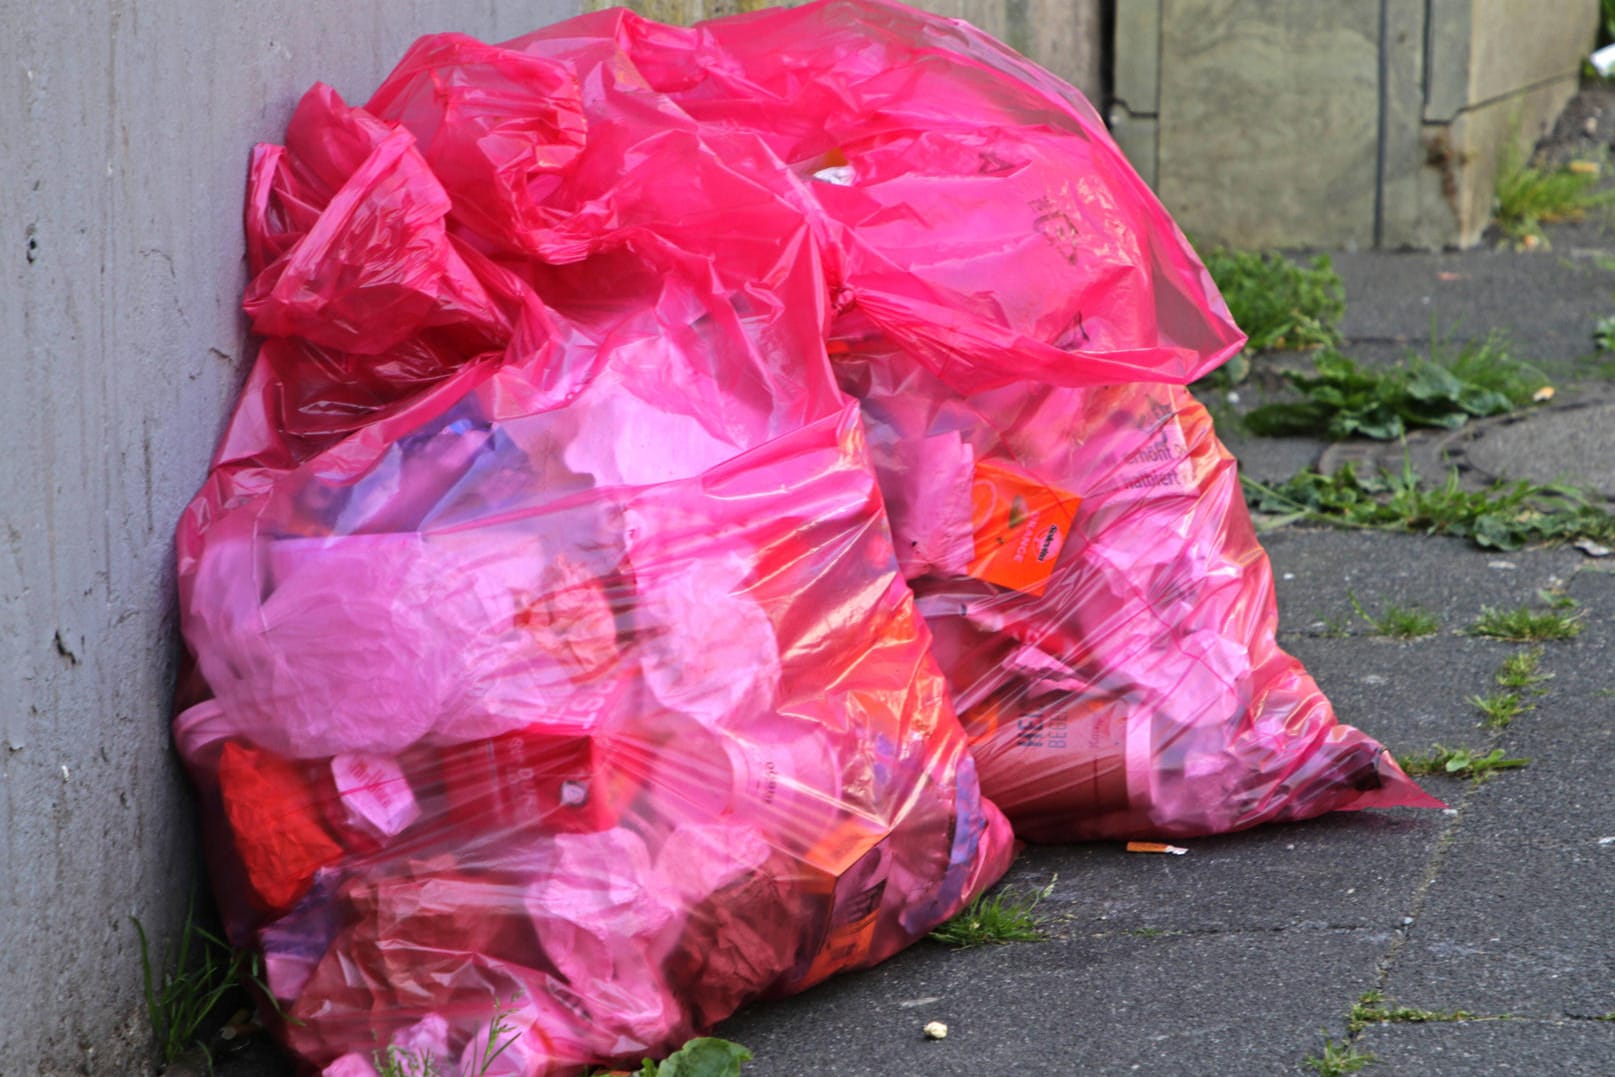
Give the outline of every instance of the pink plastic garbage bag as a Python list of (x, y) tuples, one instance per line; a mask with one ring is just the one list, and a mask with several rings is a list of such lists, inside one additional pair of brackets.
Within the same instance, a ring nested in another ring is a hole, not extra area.
[(667, 27), (619, 11), (564, 23), (510, 43), (534, 56), (569, 56), (606, 46), (621, 49), (636, 72), (682, 113), (712, 130), (754, 132), (808, 189), (808, 207), (825, 236), (836, 309), (852, 307), (930, 365), (953, 388), (967, 392), (1022, 380), (1063, 385), (1192, 380), (1220, 364), (1243, 345), (1208, 274), (1079, 92), (972, 26), (883, 0), (825, 0), (712, 21), (687, 29)]
[[(983, 797), (926, 630), (897, 566), (855, 403), (837, 389), (824, 349), (827, 289), (810, 224), (788, 198), (729, 165), (689, 122), (629, 133), (583, 117), (573, 68), (489, 49), (450, 37), (420, 45), (369, 108), (350, 108), (322, 87), (303, 100), (284, 147), (259, 150), (249, 191), (250, 313), (265, 343), (205, 484), (177, 532), (182, 623), (201, 686), (175, 721), (175, 739), (204, 800), (210, 867), (232, 939), (258, 949), (292, 1051), (331, 1074), (360, 1074), (390, 1051), (430, 1060), (439, 1073), (476, 1073), (490, 1036), (505, 1046), (489, 1074), (568, 1074), (665, 1053), (747, 1002), (880, 961), (942, 922), (1008, 867), (1008, 824)], [(670, 207), (647, 185), (609, 219), (594, 219), (554, 182), (609, 171), (626, 152), (663, 180)], [(475, 170), (440, 183), (439, 161), (507, 137), (552, 146), (509, 191)], [(412, 79), (451, 88), (475, 84), (430, 131), (395, 124), (388, 101), (415, 100)], [(502, 200), (536, 195), (548, 208), (521, 238)], [(689, 198), (724, 208), (694, 229), (675, 220)], [(769, 151), (728, 133), (723, 153)]]
[(786, 193), (813, 222), (825, 250), (835, 311), (831, 343), (844, 388), (863, 401), (902, 569), (913, 581), (968, 729), (987, 791), (1025, 835), (1045, 840), (1212, 833), (1342, 808), (1431, 803), (1372, 739), (1341, 725), (1301, 665), (1276, 647), (1270, 569), (1252, 533), (1231, 462), (1193, 398), (1174, 388), (1218, 366), (1245, 342), (1197, 256), (1077, 92), (968, 25), (879, 0), (827, 0), (676, 29), (617, 13), (544, 30), (511, 44), (534, 57), (626, 54), (636, 74), (701, 125), (761, 137), (776, 157), (737, 166), (802, 181)]
[(1182, 387), (1148, 384), (1077, 389), (1023, 384), (963, 398), (887, 341), (875, 338), (846, 348), (838, 360), (845, 384), (861, 398), (898, 545), (970, 738), (984, 790), (1012, 821), (1018, 836), (1037, 841), (1143, 837), (1193, 837), (1361, 807), (1441, 806), (1409, 780), (1379, 743), (1338, 720), (1302, 664), (1278, 647), (1271, 567), (1252, 530), (1232, 459), (1214, 436), (1208, 413)]

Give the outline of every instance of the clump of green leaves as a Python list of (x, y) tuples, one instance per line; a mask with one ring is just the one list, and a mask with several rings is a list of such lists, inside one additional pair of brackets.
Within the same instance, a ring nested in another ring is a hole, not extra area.
[(1335, 441), (1357, 436), (1391, 441), (1418, 427), (1454, 429), (1475, 418), (1504, 414), (1528, 404), (1548, 384), (1545, 374), (1514, 356), (1508, 336), (1495, 332), (1453, 348), (1445, 339), (1433, 334), (1429, 356), (1411, 355), (1395, 366), (1368, 369), (1330, 349), (1314, 358), (1314, 373), (1285, 372), (1284, 378), (1301, 393), (1303, 400), (1271, 403), (1255, 408), (1243, 417), (1248, 430), (1262, 436), (1323, 435)]
[(1461, 536), (1486, 549), (1512, 550), (1535, 543), (1552, 544), (1588, 539), (1605, 544), (1615, 543), (1615, 516), (1593, 504), (1582, 491), (1564, 484), (1498, 483), (1478, 492), (1463, 489), (1454, 469), (1440, 486), (1428, 485), (1406, 464), (1400, 473), (1384, 472), (1360, 477), (1350, 465), (1331, 475), (1305, 470), (1281, 484), (1271, 486), (1243, 478), (1248, 503), (1269, 527), (1304, 519), (1344, 527)]
[(1470, 627), (1470, 633), (1477, 636), (1511, 642), (1558, 641), (1572, 639), (1582, 631), (1582, 613), (1559, 609), (1538, 611), (1522, 606), (1507, 610), (1484, 607), (1480, 616)]
[(255, 958), (246, 951), (238, 950), (196, 923), (194, 898), (189, 906), (174, 950), (165, 943), (161, 957), (154, 963), (146, 933), (140, 920), (131, 916), (138, 938), (148, 1020), (165, 1066), (173, 1063), (184, 1052), (196, 1045), (207, 1051), (200, 1039), (203, 1026), (228, 995), (241, 988), (256, 974)]
[(1359, 1050), (1354, 1044), (1344, 1041), (1338, 1044), (1331, 1038), (1326, 1036), (1321, 1054), (1305, 1059), (1306, 1065), (1322, 1077), (1341, 1077), (1346, 1074), (1358, 1072), (1376, 1060), (1376, 1055)]
[(1439, 622), (1435, 616), (1419, 607), (1405, 607), (1394, 604), (1387, 605), (1377, 617), (1369, 614), (1354, 594), (1349, 592), (1348, 598), (1354, 610), (1372, 629), (1375, 634), (1399, 640), (1411, 640), (1435, 634), (1439, 628)]
[(743, 1046), (720, 1038), (700, 1037), (689, 1041), (676, 1052), (659, 1063), (647, 1058), (636, 1077), (737, 1077), (741, 1072), (742, 1064), (754, 1060), (751, 1051)]
[(1264, 252), (1217, 249), (1203, 253), (1203, 260), (1238, 326), (1248, 336), (1248, 348), (1254, 351), (1274, 349), (1304, 349), (1339, 344), (1341, 337), (1338, 324), (1345, 311), (1345, 286), (1326, 255), (1316, 256), (1309, 265), (1300, 265), (1273, 250)]
[(1442, 774), (1481, 780), (1500, 770), (1518, 768), (1529, 764), (1529, 758), (1508, 758), (1502, 748), (1495, 748), (1485, 754), (1475, 750), (1449, 748), (1436, 743), (1427, 754), (1398, 757), (1397, 762), (1408, 775), (1414, 777)]
[(1541, 226), (1546, 223), (1576, 220), (1615, 201), (1615, 190), (1599, 190), (1602, 166), (1597, 161), (1578, 161), (1552, 168), (1531, 163), (1515, 139), (1508, 139), (1499, 158), (1494, 205), (1495, 221), (1504, 238), (1518, 246), (1528, 249), (1545, 244)]
[(977, 897), (963, 911), (931, 933), (931, 939), (956, 947), (963, 948), (985, 944), (1018, 941), (1037, 941), (1044, 937), (1044, 920), (1036, 911), (1038, 905), (1052, 893), (1057, 877), (1038, 890), (1020, 891), (1005, 887)]

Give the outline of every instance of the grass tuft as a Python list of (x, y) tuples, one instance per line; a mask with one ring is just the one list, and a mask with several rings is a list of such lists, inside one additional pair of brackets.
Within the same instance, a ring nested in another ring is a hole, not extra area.
[(1320, 1077), (1341, 1077), (1346, 1074), (1358, 1072), (1376, 1060), (1376, 1056), (1360, 1050), (1354, 1045), (1344, 1040), (1338, 1044), (1326, 1036), (1321, 1054), (1308, 1057), (1305, 1061), (1307, 1066), (1314, 1070)]
[(1486, 728), (1494, 730), (1506, 729), (1514, 719), (1531, 708), (1517, 692), (1501, 692), (1484, 696), (1476, 695), (1469, 697), (1469, 701), (1482, 715), (1482, 725)]
[(1541, 694), (1544, 690), (1538, 686), (1553, 678), (1554, 674), (1541, 672), (1540, 665), (1544, 651), (1540, 646), (1514, 654), (1506, 659), (1494, 677), (1498, 687)]
[(1057, 876), (1043, 888), (1027, 892), (1001, 888), (991, 895), (981, 894), (960, 913), (931, 933), (932, 939), (961, 949), (984, 944), (1018, 941), (1038, 941), (1045, 937), (1043, 918), (1036, 913), (1037, 906), (1052, 893)]
[(1583, 219), (1589, 212), (1609, 206), (1615, 199), (1615, 190), (1598, 190), (1603, 170), (1601, 162), (1583, 161), (1548, 169), (1532, 163), (1511, 138), (1505, 144), (1499, 159), (1494, 206), (1495, 220), (1503, 238), (1521, 248), (1530, 249), (1547, 245), (1542, 232), (1542, 224)]
[(1364, 993), (1351, 1009), (1348, 1018), (1348, 1029), (1355, 1033), (1370, 1024), (1383, 1023), (1436, 1023), (1478, 1020), (1478, 1015), (1463, 1010), (1437, 1011), (1385, 1005), (1382, 992), (1375, 990)]
[(1576, 637), (1582, 630), (1582, 613), (1561, 610), (1535, 611), (1523, 606), (1508, 610), (1484, 607), (1481, 615), (1469, 628), (1470, 635), (1511, 642), (1563, 641)]
[(159, 959), (154, 962), (145, 928), (138, 918), (130, 917), (138, 936), (144, 995), (149, 1023), (165, 1067), (194, 1045), (207, 1049), (200, 1039), (204, 1024), (230, 993), (242, 988), (256, 973), (255, 957), (245, 951), (235, 949), (197, 923), (193, 897), (173, 952), (166, 944)]
[(1348, 598), (1357, 615), (1370, 626), (1375, 634), (1403, 641), (1421, 638), (1435, 634), (1439, 629), (1439, 622), (1435, 616), (1419, 607), (1405, 607), (1394, 604), (1387, 605), (1377, 617), (1367, 613), (1353, 592), (1348, 592)]

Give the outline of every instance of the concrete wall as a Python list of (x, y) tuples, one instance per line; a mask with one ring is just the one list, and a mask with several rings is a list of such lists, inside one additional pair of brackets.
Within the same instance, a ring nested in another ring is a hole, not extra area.
[(1333, 4), (1300, 4), (1277, 0), (1122, 0), (1116, 9), (1113, 131), (1129, 157), (1184, 228), (1204, 241), (1242, 246), (1467, 246), (1476, 242), (1489, 219), (1498, 149), (1511, 137), (1529, 145), (1548, 128), (1576, 88), (1581, 61), (1594, 42), (1598, 0), (1356, 0)]
[(398, 0), (358, 5), (271, 0), (149, 3), (0, 0), (0, 489), (0, 1075), (149, 1073), (133, 915), (163, 939), (182, 919), (194, 869), (191, 811), (166, 735), (174, 648), (171, 533), (176, 517), (197, 486), (249, 356), (237, 305), (243, 282), (241, 204), (248, 151), (255, 140), (278, 140), (296, 98), (317, 78), (362, 101), (417, 34), (450, 28), (503, 39), (575, 12), (571, 0)]

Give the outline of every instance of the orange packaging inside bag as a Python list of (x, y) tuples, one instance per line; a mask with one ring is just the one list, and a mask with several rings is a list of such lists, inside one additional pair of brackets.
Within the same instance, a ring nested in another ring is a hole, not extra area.
[(975, 468), (972, 495), (974, 550), (968, 573), (977, 579), (1036, 596), (1042, 596), (1068, 535), (1081, 498), (1042, 482), (1015, 468), (992, 461), (980, 461)]

